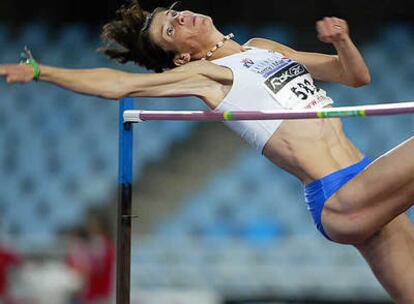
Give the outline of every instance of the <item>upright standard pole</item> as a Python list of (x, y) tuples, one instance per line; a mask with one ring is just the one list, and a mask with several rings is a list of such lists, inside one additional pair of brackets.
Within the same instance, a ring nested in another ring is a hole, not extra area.
[(120, 101), (119, 112), (119, 198), (117, 216), (117, 249), (116, 302), (118, 304), (130, 304), (130, 286), (131, 252), (131, 209), (132, 201), (133, 153), (133, 128), (131, 123), (124, 123), (123, 114), (125, 110), (129, 110), (133, 108), (133, 100), (129, 98), (125, 98)]

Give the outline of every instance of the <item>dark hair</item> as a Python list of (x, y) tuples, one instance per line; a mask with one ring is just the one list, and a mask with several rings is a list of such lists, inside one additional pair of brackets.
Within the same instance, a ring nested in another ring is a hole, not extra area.
[(157, 8), (151, 13), (142, 9), (137, 0), (132, 0), (129, 6), (123, 6), (117, 10), (115, 19), (104, 26), (101, 36), (105, 46), (97, 50), (110, 58), (124, 64), (131, 61), (150, 70), (157, 72), (162, 72), (166, 69), (170, 69), (176, 67), (173, 61), (175, 53), (171, 51), (165, 51), (151, 40), (149, 34), (149, 30), (156, 13), (168, 10), (162, 7)]

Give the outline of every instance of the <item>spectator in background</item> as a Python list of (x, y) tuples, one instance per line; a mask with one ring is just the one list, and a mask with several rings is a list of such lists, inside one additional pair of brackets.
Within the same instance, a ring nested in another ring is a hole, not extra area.
[(92, 304), (102, 304), (110, 303), (113, 289), (113, 280), (115, 257), (115, 250), (111, 235), (110, 223), (103, 214), (97, 211), (91, 210), (88, 215), (87, 224), (88, 242), (88, 249), (90, 261), (90, 271), (86, 283), (84, 294), (85, 303)]
[(20, 255), (10, 248), (9, 248), (4, 245), (0, 244), (0, 303), (8, 304), (9, 303), (13, 303), (8, 286), (9, 273), (11, 269), (19, 265), (23, 261)]
[(66, 265), (78, 275), (81, 282), (81, 287), (78, 291), (74, 293), (71, 303), (74, 304), (79, 304), (84, 303), (83, 296), (84, 291), (84, 287), (88, 282), (91, 270), (91, 260), (89, 252), (89, 240), (87, 232), (85, 228), (81, 226), (67, 230), (65, 233), (67, 240), (67, 250)]
[(81, 288), (81, 282), (77, 274), (66, 266), (60, 255), (57, 248), (56, 252), (39, 251), (26, 258), (25, 262), (21, 269), (19, 276), (20, 282), (22, 289), (19, 294), (19, 304), (66, 304), (70, 303), (71, 296)]

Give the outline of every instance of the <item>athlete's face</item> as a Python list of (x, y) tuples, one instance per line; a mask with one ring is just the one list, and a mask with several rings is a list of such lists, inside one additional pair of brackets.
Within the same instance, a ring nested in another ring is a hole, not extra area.
[(201, 14), (197, 14), (191, 11), (178, 11), (172, 9), (164, 11), (158, 12), (154, 17), (150, 30), (150, 36), (153, 41), (167, 51), (172, 51), (180, 54), (185, 53), (194, 54), (198, 53), (211, 38), (211, 37), (216, 31), (211, 18)]

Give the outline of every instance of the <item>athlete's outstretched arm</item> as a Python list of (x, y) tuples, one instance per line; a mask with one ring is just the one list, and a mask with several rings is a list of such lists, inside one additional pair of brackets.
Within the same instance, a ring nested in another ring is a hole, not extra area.
[(362, 56), (353, 42), (349, 34), (349, 29), (346, 21), (335, 17), (331, 17), (318, 21), (316, 25), (319, 39), (323, 42), (333, 44), (337, 51), (337, 55), (329, 55), (296, 51), (284, 45), (270, 40), (257, 38), (252, 39), (249, 44), (260, 47), (274, 50), (300, 63), (304, 64), (315, 79), (319, 80), (344, 84), (353, 87), (359, 87), (370, 83), (371, 80), (369, 71)]
[[(39, 80), (51, 83), (78, 93), (102, 97), (108, 99), (119, 99), (127, 96), (138, 97), (187, 96), (191, 95), (203, 98), (209, 85), (213, 79), (219, 79), (221, 75), (217, 75), (211, 63), (205, 62), (197, 62), (187, 64), (181, 67), (159, 74), (146, 74), (130, 73), (104, 68), (80, 70), (75, 70), (52, 67), (40, 65), (40, 76)], [(30, 65), (22, 64), (17, 65), (0, 65), (0, 76), (4, 76), (8, 84), (17, 83), (24, 83), (31, 82), (34, 76), (33, 69)]]

